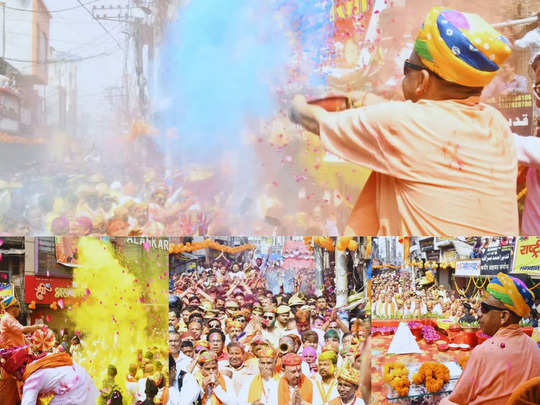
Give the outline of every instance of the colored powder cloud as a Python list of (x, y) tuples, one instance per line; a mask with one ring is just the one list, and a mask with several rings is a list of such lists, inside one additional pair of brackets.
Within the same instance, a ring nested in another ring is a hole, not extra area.
[(175, 128), (179, 136), (172, 139), (163, 136), (160, 141), (164, 149), (185, 161), (206, 161), (210, 155), (219, 154), (226, 148), (240, 148), (243, 144), (241, 133), (254, 123), (272, 118), (280, 107), (280, 103), (285, 104), (290, 100), (283, 100), (283, 90), (291, 85), (291, 76), (302, 77), (304, 71), (313, 83), (324, 81), (319, 77), (313, 79), (314, 68), (320, 61), (326, 47), (331, 24), (328, 18), (332, 1), (306, 2), (286, 2), (282, 0), (230, 0), (194, 0), (179, 10), (178, 19), (169, 29), (166, 41), (162, 48), (160, 64), (161, 75), (160, 99), (165, 99), (164, 107), (156, 114), (161, 129)]
[[(115, 365), (118, 371), (116, 382), (123, 388), (128, 372), (129, 365), (136, 362), (138, 349), (163, 353), (167, 353), (167, 264), (167, 252), (156, 255), (156, 249), (145, 250), (140, 246), (138, 257), (129, 259), (118, 249), (113, 249), (112, 245), (96, 238), (81, 238), (78, 247), (79, 255), (79, 267), (74, 269), (74, 295), (86, 297), (83, 303), (74, 306), (68, 314), (82, 338), (83, 350), (76, 360), (90, 373), (99, 389), (106, 375), (107, 367), (111, 364)], [(161, 353), (160, 358), (166, 373), (167, 359)]]

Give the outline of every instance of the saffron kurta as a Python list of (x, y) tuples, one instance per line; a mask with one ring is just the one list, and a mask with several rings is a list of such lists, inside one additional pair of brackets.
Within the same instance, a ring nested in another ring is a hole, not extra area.
[[(8, 313), (4, 313), (0, 318), (0, 349), (6, 349), (24, 345), (25, 341), (23, 333), (23, 326), (13, 316)], [(17, 403), (20, 399), (16, 379), (8, 374), (2, 369), (0, 369), (0, 391), (3, 395), (0, 395), (0, 405), (11, 405)]]
[(517, 325), (513, 325), (500, 329), (495, 335), (474, 349), (454, 390), (450, 396), (442, 400), (441, 405), (460, 404), (481, 405), (504, 405), (516, 387), (527, 380), (540, 375), (540, 351), (534, 341), (521, 331)]
[(479, 103), (478, 96), (463, 100), (388, 102), (361, 108), (326, 114), (320, 125), (320, 135), (323, 145), (329, 152), (373, 171), (357, 201), (349, 219), (347, 233), (366, 235), (513, 235), (518, 234), (518, 210), (515, 188), (517, 161), (515, 143), (506, 119), (495, 108)]

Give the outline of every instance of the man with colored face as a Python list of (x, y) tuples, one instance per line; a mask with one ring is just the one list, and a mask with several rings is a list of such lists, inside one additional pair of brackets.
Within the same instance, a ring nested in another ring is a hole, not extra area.
[(259, 364), (259, 373), (253, 377), (251, 376), (245, 379), (239, 396), (241, 404), (258, 405), (263, 405), (272, 404), (271, 400), (277, 397), (277, 383), (280, 376), (275, 372), (276, 362), (276, 352), (271, 348), (267, 346), (261, 349), (258, 354)]
[(499, 111), (480, 102), (479, 97), (483, 88), (493, 79), (511, 52), (509, 41), (477, 15), (436, 7), (430, 10), (419, 31), (411, 55), (404, 63), (402, 90), (406, 101), (370, 102), (368, 95), (359, 98), (360, 108), (337, 112), (329, 112), (318, 106), (307, 103), (304, 97), (298, 96), (294, 99), (290, 115), (292, 120), (311, 132), (319, 135), (326, 151), (372, 171), (349, 217), (347, 235), (439, 235), (518, 234), (518, 210), (515, 192), (517, 165), (515, 144), (507, 121)]
[(326, 404), (339, 396), (337, 389), (337, 381), (335, 377), (335, 371), (337, 363), (337, 354), (331, 350), (325, 350), (318, 357), (318, 370), (319, 378), (316, 379), (316, 385), (321, 395), (324, 404)]
[(480, 303), (479, 323), (483, 332), (492, 337), (473, 349), (461, 376), (451, 394), (440, 403), (444, 405), (455, 404), (486, 404), (501, 405), (506, 404), (510, 396), (519, 385), (532, 378), (540, 376), (540, 351), (534, 341), (521, 331), (519, 324), (521, 319), (530, 315), (530, 309), (534, 302), (534, 295), (521, 280), (507, 275), (500, 273), (490, 281), (487, 287), (488, 296)]
[(262, 335), (263, 339), (267, 340), (275, 347), (277, 347), (281, 333), (275, 326), (276, 322), (276, 315), (274, 311), (270, 309), (266, 309), (262, 316)]

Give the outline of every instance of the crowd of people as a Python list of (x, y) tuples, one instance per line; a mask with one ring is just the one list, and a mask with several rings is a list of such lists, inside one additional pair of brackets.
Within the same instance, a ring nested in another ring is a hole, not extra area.
[[(194, 404), (201, 400), (204, 405), (219, 403), (226, 404), (356, 404), (367, 403), (370, 394), (369, 321), (359, 307), (349, 311), (339, 311), (335, 306), (335, 296), (326, 292), (318, 296), (304, 294), (297, 283), (294, 291), (274, 294), (266, 288), (264, 273), (261, 269), (262, 259), (258, 258), (253, 262), (232, 262), (227, 265), (215, 261), (206, 269), (171, 275), (169, 313), (170, 384), (169, 392), (170, 404)], [(181, 397), (185, 402), (174, 400)]]
[(471, 298), (462, 296), (456, 291), (448, 288), (444, 285), (433, 282), (421, 289), (417, 289), (412, 285), (410, 273), (397, 270), (386, 270), (381, 272), (373, 277), (372, 282), (373, 299), (372, 310), (373, 318), (397, 319), (402, 318), (415, 318), (434, 317), (454, 320), (457, 322), (462, 319), (473, 319), (475, 314), (479, 307), (480, 297), (476, 296)]

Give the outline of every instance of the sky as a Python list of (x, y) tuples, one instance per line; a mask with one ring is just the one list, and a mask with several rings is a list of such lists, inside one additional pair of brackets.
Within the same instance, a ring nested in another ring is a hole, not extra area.
[[(68, 52), (82, 58), (109, 52), (111, 56), (103, 56), (85, 60), (78, 63), (78, 78), (79, 108), (81, 112), (85, 112), (95, 116), (110, 111), (110, 106), (105, 96), (105, 88), (113, 86), (120, 86), (123, 62), (123, 53), (116, 43), (92, 17), (81, 7), (73, 10), (57, 12), (53, 11), (80, 5), (76, 0), (43, 0), (51, 13), (50, 28), (50, 46), (60, 51)], [(124, 24), (110, 21), (101, 21), (123, 48), (125, 44)], [(123, 5), (127, 4), (127, 0), (100, 0), (88, 4), (87, 8), (91, 11), (92, 7)], [(84, 5), (92, 0), (82, 0)]]

